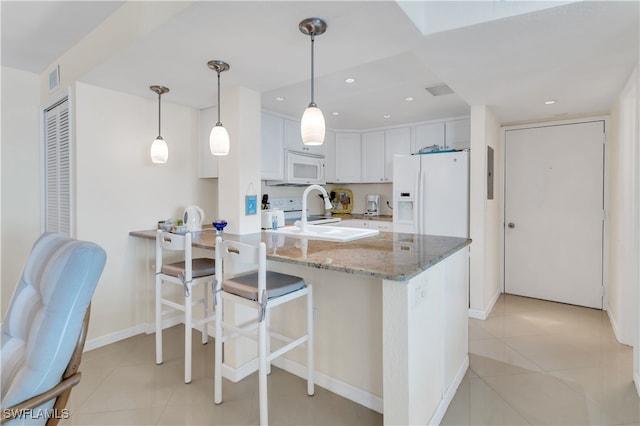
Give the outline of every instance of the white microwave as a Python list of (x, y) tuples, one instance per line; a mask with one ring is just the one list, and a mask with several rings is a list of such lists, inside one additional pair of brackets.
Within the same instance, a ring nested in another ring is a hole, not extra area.
[(293, 151), (285, 151), (284, 178), (282, 181), (267, 181), (267, 185), (298, 185), (325, 184), (324, 168), (325, 164), (324, 156), (297, 152)]

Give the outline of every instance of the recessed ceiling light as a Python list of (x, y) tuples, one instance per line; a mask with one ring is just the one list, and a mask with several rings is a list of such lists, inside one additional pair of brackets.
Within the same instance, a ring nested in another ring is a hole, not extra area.
[(391, 115), (389, 114), (387, 114), (383, 116), (385, 119), (391, 118)]
[(333, 112), (332, 113), (333, 116), (338, 116), (340, 113), (336, 111), (335, 111)]
[(345, 81), (345, 83), (350, 84), (354, 83), (356, 80), (353, 78), (346, 78)]
[(407, 97), (406, 96), (405, 101), (409, 102), (414, 100), (416, 98), (412, 97)]
[(558, 101), (554, 100), (548, 100), (543, 103), (546, 105), (551, 105), (556, 103)]
[(278, 97), (275, 97), (275, 100), (280, 102), (285, 100), (285, 98), (280, 96), (276, 96)]

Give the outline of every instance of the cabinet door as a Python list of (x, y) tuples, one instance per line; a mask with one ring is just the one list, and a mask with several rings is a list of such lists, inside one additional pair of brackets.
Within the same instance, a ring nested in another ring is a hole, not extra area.
[(385, 131), (375, 131), (373, 132), (367, 132), (362, 134), (362, 170), (361, 175), (362, 177), (361, 182), (384, 182), (385, 177), (384, 173), (385, 161)]
[(445, 147), (449, 149), (454, 149), (458, 150), (470, 148), (470, 119), (461, 119), (459, 120), (447, 121), (445, 124)]
[(218, 178), (218, 158), (211, 154), (209, 143), (209, 135), (212, 129), (215, 125), (217, 121), (217, 106), (199, 110), (199, 178)]
[(284, 178), (284, 151), (283, 147), (284, 137), (284, 119), (265, 113), (261, 113), (261, 180), (280, 180)]
[(385, 152), (384, 156), (385, 160), (384, 171), (384, 182), (392, 182), (393, 178), (393, 155), (409, 155), (411, 152), (411, 129), (407, 127), (405, 128), (401, 128), (385, 130)]
[(325, 159), (325, 182), (332, 183), (336, 181), (336, 164), (335, 141), (335, 132), (328, 130), (326, 132), (324, 145)]
[[(299, 121), (284, 119), (284, 143), (285, 149), (319, 155), (324, 155), (323, 145), (315, 146), (308, 146), (304, 145), (301, 135), (300, 126), (301, 125)], [(326, 134), (325, 139), (326, 141)]]
[(371, 228), (376, 229), (380, 231), (391, 232), (393, 226), (392, 222), (386, 221), (371, 221)]
[(417, 153), (420, 149), (434, 145), (438, 145), (442, 149), (445, 143), (445, 122), (438, 122), (436, 123), (430, 123), (419, 125), (415, 127), (415, 137), (412, 143), (411, 149), (411, 153)]
[(344, 183), (356, 183), (360, 182), (361, 176), (361, 138), (359, 133), (341, 133), (335, 133), (336, 174), (336, 178), (335, 182)]
[(356, 219), (346, 219), (339, 222), (341, 227), (342, 226), (352, 228), (368, 228), (367, 223), (368, 221)]

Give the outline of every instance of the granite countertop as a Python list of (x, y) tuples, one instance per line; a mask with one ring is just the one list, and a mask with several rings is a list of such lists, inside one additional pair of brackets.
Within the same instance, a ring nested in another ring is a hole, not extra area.
[[(397, 281), (405, 281), (415, 276), (471, 243), (471, 239), (387, 232), (381, 232), (377, 235), (349, 242), (335, 242), (291, 237), (265, 232), (239, 236), (225, 233), (222, 238), (243, 242), (257, 244), (261, 241), (267, 245), (267, 260), (303, 265), (316, 268), (376, 277)], [(202, 231), (192, 233), (193, 246), (206, 249), (215, 249), (215, 229), (205, 227)], [(129, 236), (155, 240), (156, 230), (130, 231)]]

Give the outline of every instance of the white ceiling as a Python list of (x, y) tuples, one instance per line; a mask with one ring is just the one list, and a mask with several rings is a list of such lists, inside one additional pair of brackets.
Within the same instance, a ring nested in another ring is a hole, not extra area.
[[(310, 99), (310, 39), (298, 31), (298, 21), (313, 15), (327, 20), (328, 32), (316, 38), (316, 101), (324, 112), (328, 127), (340, 129), (365, 129), (469, 114), (469, 105), (488, 104), (502, 123), (551, 118), (559, 116), (608, 112), (639, 58), (639, 14), (638, 1), (537, 2), (481, 1), (416, 1), (399, 3), (392, 1), (195, 1), (159, 28), (142, 36), (82, 76), (83, 82), (151, 98), (156, 96), (147, 87), (158, 83), (172, 89), (162, 100), (202, 108), (216, 104), (216, 74), (205, 65), (211, 59), (226, 60), (232, 68), (222, 75), (222, 86), (240, 85), (261, 92), (263, 107), (293, 117), (300, 116)], [(66, 1), (27, 2), (2, 0), (2, 65), (40, 73), (104, 19), (114, 12), (124, 2)], [(457, 93), (433, 98), (424, 88), (444, 81)], [(357, 79), (351, 86), (343, 82), (347, 76)], [(554, 106), (543, 105), (546, 99), (558, 100)], [(274, 100), (278, 95), (286, 99), (281, 102)]]

